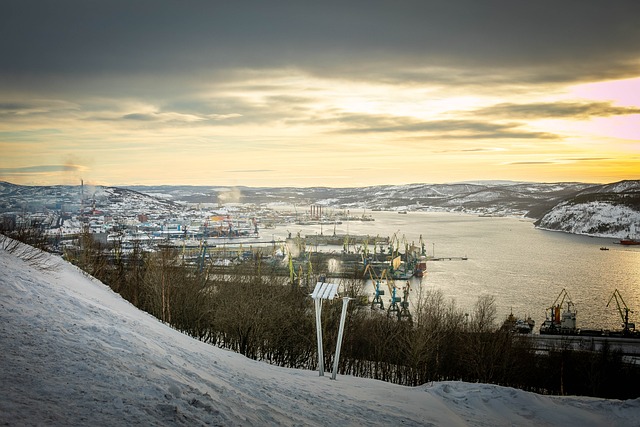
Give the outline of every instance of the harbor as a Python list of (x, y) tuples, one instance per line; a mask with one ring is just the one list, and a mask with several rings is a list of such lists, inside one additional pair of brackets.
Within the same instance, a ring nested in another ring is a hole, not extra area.
[(550, 296), (566, 287), (580, 311), (580, 329), (613, 330), (619, 326), (614, 311), (596, 302), (605, 299), (615, 289), (620, 289), (630, 307), (640, 307), (640, 294), (636, 289), (640, 279), (640, 252), (637, 245), (623, 245), (620, 239), (598, 238), (551, 232), (534, 228), (528, 218), (501, 216), (482, 216), (445, 212), (413, 212), (400, 216), (397, 211), (366, 210), (348, 211), (307, 205), (269, 207), (245, 205), (200, 204), (187, 206), (180, 212), (173, 210), (152, 210), (142, 213), (117, 204), (96, 201), (84, 194), (79, 211), (63, 213), (57, 220), (41, 214), (38, 218), (8, 217), (16, 224), (36, 220), (47, 227), (47, 233), (61, 255), (72, 250), (83, 233), (89, 232), (94, 240), (125, 255), (134, 251), (154, 252), (160, 250), (172, 251), (183, 263), (219, 274), (233, 270), (251, 273), (256, 267), (298, 283), (314, 283), (320, 276), (334, 280), (363, 280), (370, 299), (375, 297), (374, 283), (369, 271), (398, 283), (397, 289), (402, 289), (408, 280), (412, 287), (407, 301), (410, 305), (419, 294), (418, 289), (438, 290), (469, 312), (480, 294), (495, 295), (498, 318), (504, 319), (511, 311), (520, 317), (531, 317), (537, 325), (543, 325)]

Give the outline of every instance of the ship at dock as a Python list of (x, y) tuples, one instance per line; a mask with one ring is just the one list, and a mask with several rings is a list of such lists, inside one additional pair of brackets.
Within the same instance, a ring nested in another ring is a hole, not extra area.
[(541, 326), (539, 331), (541, 335), (569, 335), (576, 336), (609, 337), (640, 338), (640, 331), (635, 329), (635, 323), (629, 322), (629, 313), (632, 312), (625, 303), (620, 293), (617, 289), (614, 291), (607, 304), (607, 308), (615, 301), (616, 307), (622, 321), (622, 329), (617, 330), (595, 329), (577, 328), (577, 310), (566, 289), (562, 289), (552, 306), (547, 309), (547, 315), (545, 320)]
[(363, 235), (345, 234), (337, 234), (336, 233), (329, 235), (322, 234), (306, 235), (304, 237), (305, 244), (312, 246), (322, 245), (333, 246), (366, 245), (388, 245), (390, 241), (389, 237)]
[(516, 333), (523, 334), (530, 334), (533, 332), (535, 325), (535, 321), (529, 316), (525, 319), (520, 318), (516, 317), (512, 311), (507, 317), (503, 323), (502, 329)]

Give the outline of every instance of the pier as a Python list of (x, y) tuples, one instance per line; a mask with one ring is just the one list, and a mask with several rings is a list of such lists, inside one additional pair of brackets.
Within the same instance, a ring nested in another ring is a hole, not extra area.
[(546, 352), (567, 348), (578, 351), (592, 351), (596, 352), (601, 351), (606, 342), (609, 346), (610, 351), (620, 351), (627, 360), (636, 362), (640, 362), (640, 339), (614, 336), (587, 336), (565, 335), (525, 335), (533, 341), (534, 348), (539, 351)]

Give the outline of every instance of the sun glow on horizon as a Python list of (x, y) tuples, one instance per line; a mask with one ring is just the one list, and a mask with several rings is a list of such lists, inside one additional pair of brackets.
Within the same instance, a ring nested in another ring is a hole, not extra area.
[(29, 169), (44, 164), (61, 163), (72, 154), (79, 162), (85, 178), (103, 184), (191, 184), (269, 186), (358, 186), (420, 182), (447, 182), (483, 179), (606, 182), (637, 178), (640, 133), (639, 114), (584, 117), (527, 117), (543, 105), (608, 101), (640, 108), (639, 95), (627, 93), (640, 85), (640, 78), (578, 85), (563, 89), (555, 85), (543, 93), (534, 87), (527, 96), (522, 90), (510, 96), (504, 88), (492, 95), (486, 90), (449, 90), (441, 86), (320, 78), (300, 73), (287, 74), (278, 70), (242, 81), (227, 82), (203, 92), (182, 110), (166, 102), (151, 102), (129, 98), (74, 98), (33, 102), (34, 108), (9, 117), (0, 127), (0, 148), (9, 155), (0, 160), (0, 180), (33, 184), (73, 183), (79, 180), (78, 173), (61, 170)]

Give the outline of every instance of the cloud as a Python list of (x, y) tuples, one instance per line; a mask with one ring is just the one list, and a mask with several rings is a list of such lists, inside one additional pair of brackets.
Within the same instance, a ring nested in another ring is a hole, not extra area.
[(594, 161), (605, 161), (614, 160), (614, 159), (607, 157), (593, 157), (589, 158), (569, 158), (565, 160), (577, 162), (582, 162), (587, 161), (585, 162)]
[(29, 175), (42, 173), (63, 172), (82, 172), (88, 169), (84, 166), (67, 164), (60, 164), (56, 165), (40, 165), (24, 167), (10, 168), (0, 168), (0, 174), (7, 175)]
[[(404, 1), (399, 4), (381, 0), (302, 2), (294, 0), (220, 2), (159, 0), (88, 2), (81, 0), (8, 0), (0, 3), (0, 145), (4, 149), (0, 167), (22, 173), (15, 165), (46, 165), (71, 153), (92, 160), (91, 169), (102, 181), (145, 180), (166, 180), (169, 173), (181, 172), (175, 179), (209, 180), (233, 178), (234, 186), (246, 176), (254, 181), (277, 173), (262, 167), (301, 168), (310, 159), (331, 164), (334, 172), (355, 163), (373, 163), (394, 149), (402, 165), (428, 154), (448, 152), (447, 162), (470, 157), (499, 158), (534, 151), (556, 159), (558, 150), (569, 149), (568, 157), (599, 157), (613, 154), (603, 149), (639, 113), (640, 105), (599, 102), (546, 102), (550, 99), (617, 99), (571, 93), (576, 84), (638, 75), (640, 44), (640, 1), (619, 0), (614, 7), (597, 0), (514, 2), (510, 0)], [(209, 158), (233, 171), (193, 167)], [(123, 165), (153, 165), (160, 173)], [(443, 174), (457, 169), (442, 163)], [(485, 151), (496, 155), (472, 155)], [(626, 145), (621, 156), (629, 155)]]
[(347, 115), (341, 117), (339, 121), (350, 125), (350, 126), (334, 132), (344, 134), (369, 133), (409, 133), (420, 134), (439, 139), (543, 139), (548, 140), (563, 138), (558, 135), (546, 132), (529, 131), (523, 128), (524, 124), (516, 122), (508, 123), (501, 123), (460, 119), (424, 121), (408, 117), (365, 115)]
[(225, 173), (257, 173), (272, 172), (275, 170), (271, 169), (245, 169), (243, 170), (226, 170)]
[[(0, 17), (0, 54), (5, 60), (0, 68), (0, 74), (14, 83), (36, 80), (41, 84), (55, 85), (61, 76), (77, 78), (106, 76), (147, 78), (152, 74), (158, 84), (158, 76), (184, 76), (182, 87), (190, 80), (186, 76), (217, 76), (237, 70), (298, 69), (314, 75), (357, 79), (370, 78), (385, 81), (413, 80), (424, 82), (434, 78), (442, 80), (466, 78), (479, 82), (489, 79), (504, 79), (511, 75), (520, 82), (582, 81), (592, 77), (613, 78), (637, 73), (640, 32), (636, 17), (640, 15), (640, 4), (633, 0), (619, 0), (613, 8), (597, 0), (516, 2), (506, 0), (441, 2), (413, 0), (397, 4), (379, 0), (311, 2), (287, 1), (190, 2), (113, 0), (108, 2), (9, 0), (2, 3)], [(435, 73), (423, 70), (437, 68), (466, 72)]]
[(503, 151), (507, 150), (505, 148), (495, 147), (473, 147), (475, 148), (459, 149), (451, 149), (441, 150), (435, 151), (438, 153), (494, 153)]
[(553, 161), (521, 161), (517, 162), (508, 162), (503, 164), (510, 165), (538, 165), (555, 164), (559, 162)]
[(557, 118), (583, 120), (589, 119), (595, 117), (606, 117), (620, 115), (640, 114), (640, 107), (621, 107), (612, 105), (610, 102), (591, 102), (587, 103), (573, 102), (556, 102), (552, 103), (531, 103), (525, 104), (503, 103), (480, 109), (469, 112), (469, 115), (476, 116), (480, 115), (485, 116), (506, 118), (527, 119)]
[[(61, 100), (47, 99), (35, 99), (26, 101), (23, 100), (19, 101), (7, 101), (0, 103), (0, 118), (7, 120), (15, 120), (37, 118), (45, 116), (62, 116), (73, 112), (77, 112), (79, 107), (76, 103)], [(0, 91), (0, 98), (4, 95), (5, 99), (11, 99)], [(26, 95), (16, 96), (16, 99), (20, 98), (24, 99)]]
[(130, 114), (123, 115), (121, 118), (125, 120), (140, 121), (155, 121), (158, 119), (155, 115), (149, 114), (134, 113), (130, 113)]
[(4, 112), (8, 112), (15, 113), (21, 111), (28, 110), (32, 108), (29, 104), (17, 102), (2, 102), (4, 103), (0, 103), (0, 114)]
[(606, 157), (592, 157), (586, 158), (564, 158), (542, 161), (519, 161), (503, 163), (509, 165), (537, 165), (556, 164), (560, 164), (580, 162), (605, 161), (614, 160)]

